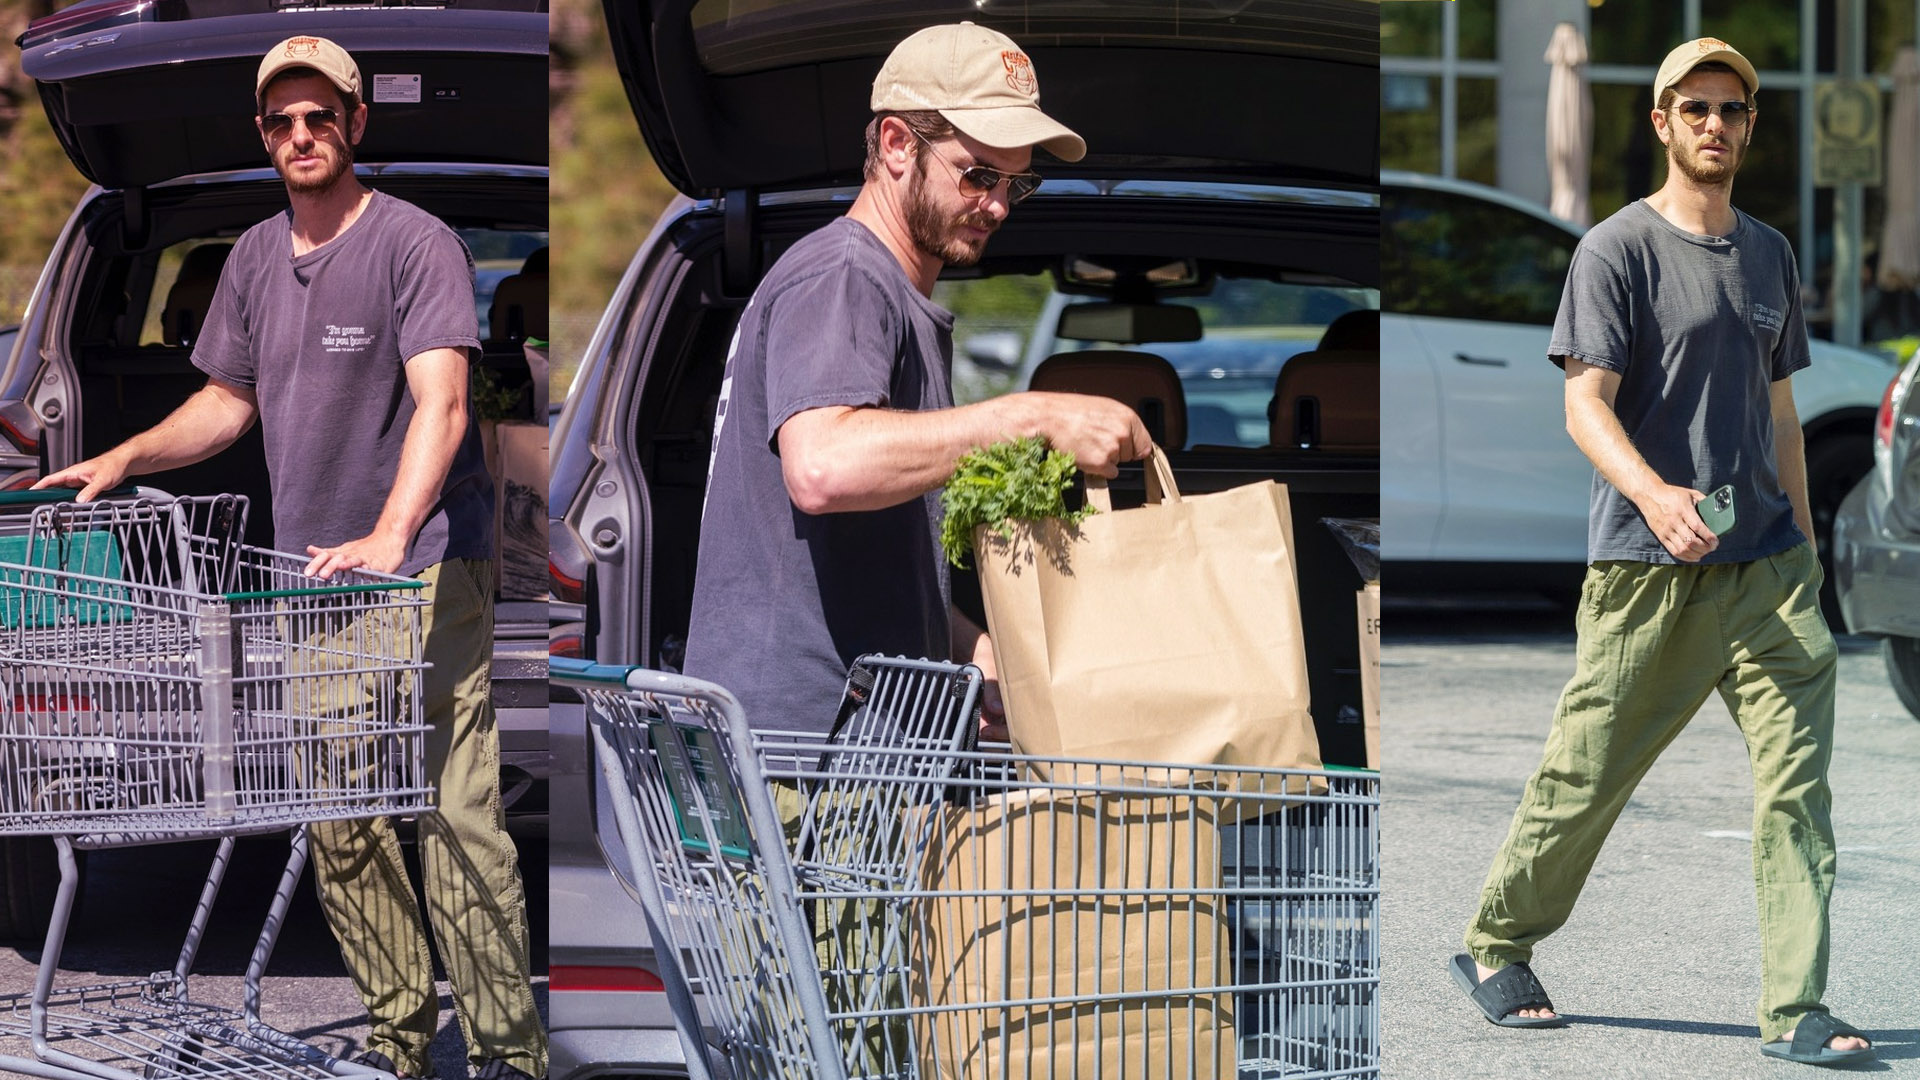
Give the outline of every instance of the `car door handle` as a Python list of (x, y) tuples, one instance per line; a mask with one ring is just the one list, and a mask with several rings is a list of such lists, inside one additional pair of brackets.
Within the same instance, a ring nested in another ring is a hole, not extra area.
[(1455, 353), (1455, 359), (1459, 362), (1472, 365), (1505, 367), (1509, 366), (1509, 362), (1503, 358), (1478, 357), (1462, 353)]

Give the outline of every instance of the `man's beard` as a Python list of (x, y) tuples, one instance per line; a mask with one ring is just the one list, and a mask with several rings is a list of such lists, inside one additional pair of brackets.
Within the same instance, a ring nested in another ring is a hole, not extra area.
[(1690, 182), (1705, 186), (1725, 186), (1731, 182), (1744, 160), (1746, 142), (1740, 138), (1720, 137), (1719, 143), (1727, 148), (1727, 154), (1719, 159), (1702, 159), (1698, 152), (1705, 143), (1704, 138), (1683, 149), (1679, 144), (1678, 135), (1668, 146), (1669, 168), (1676, 170)]
[(327, 191), (351, 171), (354, 159), (354, 148), (343, 141), (340, 145), (326, 144), (332, 151), (332, 155), (322, 160), (330, 160), (328, 167), (317, 177), (296, 179), (276, 155), (274, 161), (276, 170), (285, 182), (290, 192), (305, 194), (319, 194)]
[(923, 155), (916, 158), (915, 174), (909, 185), (904, 208), (910, 239), (920, 251), (951, 266), (968, 267), (977, 264), (984, 254), (984, 240), (976, 248), (954, 234), (964, 224), (992, 232), (996, 227), (994, 221), (985, 214), (967, 214), (949, 220), (926, 194), (927, 174), (926, 159)]

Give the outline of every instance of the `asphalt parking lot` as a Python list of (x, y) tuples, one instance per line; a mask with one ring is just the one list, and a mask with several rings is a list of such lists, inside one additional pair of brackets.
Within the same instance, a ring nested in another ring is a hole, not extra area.
[[(212, 841), (90, 852), (84, 902), (61, 958), (62, 983), (69, 985), (126, 980), (172, 967), (214, 848)], [(337, 1056), (357, 1052), (368, 1030), (365, 1015), (320, 912), (309, 870), (297, 889), (262, 989), (262, 1014), (268, 1023)], [(239, 1006), (243, 973), (288, 850), (283, 836), (240, 840), (191, 984), (193, 999), (233, 1007)], [(544, 840), (519, 837), (520, 869), (527, 888), (535, 997), (544, 1021), (547, 1005), (547, 846)], [(466, 1077), (463, 1045), (445, 980), (439, 982), (441, 1025), (431, 1050), (441, 1080)], [(0, 994), (30, 990), (41, 951), (39, 944), (0, 947)], [(0, 1053), (31, 1057), (23, 1040), (0, 1039)]]
[[(1811, 1067), (1764, 1060), (1758, 1053), (1759, 942), (1750, 855), (1751, 781), (1743, 741), (1715, 696), (1652, 769), (1618, 822), (1567, 927), (1538, 947), (1533, 965), (1571, 1027), (1547, 1031), (1503, 1030), (1487, 1023), (1445, 973), (1527, 778), (1537, 763), (1558, 694), (1573, 668), (1572, 613), (1537, 603), (1480, 603), (1470, 607), (1389, 604), (1384, 619), (1382, 689), (1383, 743), (1383, 1076), (1395, 1080), (1460, 1080), (1499, 1076), (1578, 1080), (1816, 1076)], [(1879, 1061), (1853, 1070), (1920, 1077), (1920, 924), (1911, 916), (1920, 888), (1920, 724), (1894, 699), (1873, 640), (1842, 636), (1833, 782), (1839, 865), (1832, 905), (1833, 947), (1827, 1002), (1835, 1013), (1874, 1037)]]

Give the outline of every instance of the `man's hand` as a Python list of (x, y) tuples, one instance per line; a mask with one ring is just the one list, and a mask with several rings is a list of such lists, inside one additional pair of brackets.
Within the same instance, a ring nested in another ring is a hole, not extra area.
[(1052, 448), (1072, 454), (1078, 467), (1084, 472), (1112, 479), (1117, 476), (1119, 464), (1147, 457), (1152, 450), (1152, 441), (1138, 416), (1130, 406), (1106, 397), (1084, 394), (1036, 391), (1023, 396), (1045, 412), (1040, 427)]
[(989, 635), (980, 633), (970, 661), (983, 672), (984, 679), (981, 696), (979, 740), (985, 742), (1006, 742), (1009, 737), (994, 655)]
[(949, 611), (953, 650), (952, 659), (958, 662), (970, 663), (981, 671), (984, 677), (980, 702), (980, 727), (978, 736), (981, 741), (1008, 741), (1008, 735), (993, 649), (989, 636), (956, 607)]
[(43, 477), (32, 486), (36, 490), (50, 488), (79, 488), (76, 502), (89, 502), (103, 492), (119, 486), (127, 479), (128, 473), (126, 462), (112, 450)]
[(404, 560), (407, 546), (404, 540), (393, 540), (377, 533), (325, 549), (309, 545), (305, 550), (313, 558), (304, 571), (309, 577), (329, 578), (342, 570), (365, 569), (390, 575), (398, 570)]
[(1687, 488), (1661, 484), (1648, 491), (1636, 503), (1653, 534), (1675, 558), (1688, 563), (1696, 562), (1718, 547), (1717, 537), (1705, 524), (1697, 512), (1696, 504), (1706, 497), (1703, 493)]
[(1613, 409), (1622, 378), (1618, 372), (1592, 365), (1573, 357), (1562, 357), (1565, 367), (1565, 402), (1569, 433), (1603, 478), (1637, 507), (1650, 531), (1669, 553), (1682, 562), (1694, 563), (1717, 548), (1717, 537), (1700, 518), (1695, 505), (1706, 496), (1700, 491), (1668, 484), (1651, 468), (1631, 442)]

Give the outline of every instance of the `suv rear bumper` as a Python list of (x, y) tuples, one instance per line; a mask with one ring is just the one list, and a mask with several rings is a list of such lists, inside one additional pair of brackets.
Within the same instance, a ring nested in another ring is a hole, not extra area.
[(1852, 632), (1920, 638), (1920, 536), (1894, 535), (1873, 525), (1879, 515), (1871, 512), (1868, 503), (1878, 479), (1878, 472), (1868, 474), (1847, 496), (1836, 514), (1833, 530), (1833, 563), (1837, 592), (1847, 629)]

